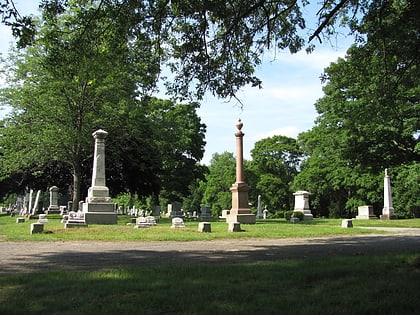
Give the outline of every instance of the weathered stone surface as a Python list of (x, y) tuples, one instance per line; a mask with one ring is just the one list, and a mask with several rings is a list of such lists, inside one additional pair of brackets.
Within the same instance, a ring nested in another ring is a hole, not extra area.
[(240, 223), (238, 222), (232, 222), (228, 223), (228, 232), (240, 232), (242, 231), (240, 225)]
[(210, 233), (211, 231), (211, 223), (209, 222), (200, 222), (198, 226), (198, 231), (201, 232), (206, 232)]
[(42, 233), (44, 230), (44, 225), (41, 223), (32, 223), (30, 226), (30, 233), (33, 234), (38, 233)]

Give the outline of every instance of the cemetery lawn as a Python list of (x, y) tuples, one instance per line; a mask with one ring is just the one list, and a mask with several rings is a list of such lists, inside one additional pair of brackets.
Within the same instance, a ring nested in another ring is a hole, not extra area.
[(25, 223), (16, 223), (16, 217), (11, 217), (5, 214), (0, 214), (0, 240), (13, 241), (50, 241), (83, 240), (122, 241), (186, 241), (245, 238), (286, 238), (309, 237), (324, 237), (346, 235), (387, 233), (382, 231), (356, 228), (361, 226), (376, 227), (397, 227), (420, 228), (420, 219), (394, 220), (385, 221), (375, 220), (354, 220), (353, 224), (355, 228), (341, 229), (341, 219), (315, 219), (311, 221), (305, 221), (293, 224), (284, 219), (258, 220), (256, 225), (240, 225), (243, 232), (237, 233), (227, 232), (227, 225), (223, 220), (211, 221), (211, 233), (198, 233), (198, 221), (186, 221), (184, 229), (172, 229), (170, 218), (161, 218), (157, 225), (146, 229), (135, 229), (134, 224), (130, 224), (131, 217), (123, 215), (118, 216), (118, 225), (90, 225), (89, 227), (64, 229), (60, 215), (48, 215), (49, 222), (44, 225), (44, 233), (30, 235), (30, 224), (36, 222), (35, 218), (31, 220), (26, 219)]
[(355, 256), (314, 259), (286, 260), (265, 262), (226, 264), (174, 265), (153, 265), (85, 272), (70, 271), (0, 275), (0, 314), (187, 314), (356, 314), (418, 314), (420, 303), (418, 296), (420, 279), (420, 254), (402, 254), (400, 255)]

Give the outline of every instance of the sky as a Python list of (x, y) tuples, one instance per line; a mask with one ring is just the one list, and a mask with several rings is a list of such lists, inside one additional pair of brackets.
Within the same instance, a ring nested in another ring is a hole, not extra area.
[[(281, 135), (296, 138), (298, 134), (312, 128), (317, 115), (314, 105), (317, 100), (323, 96), (322, 87), (320, 77), (324, 69), (339, 58), (345, 56), (345, 52), (351, 43), (351, 39), (342, 36), (333, 43), (318, 44), (314, 52), (308, 54), (304, 51), (292, 55), (288, 51), (277, 52), (275, 56), (265, 56), (262, 64), (257, 70), (256, 74), (263, 82), (262, 89), (247, 87), (243, 88), (237, 95), (243, 106), (235, 100), (229, 101), (209, 96), (204, 97), (198, 113), (206, 127), (206, 142), (204, 158), (201, 162), (208, 165), (214, 153), (231, 152), (235, 154), (235, 140), (236, 124), (239, 118), (243, 124), (242, 132), (244, 133), (244, 158), (250, 160), (251, 158), (250, 152), (253, 148), (256, 141), (276, 135)], [(16, 7), (22, 15), (33, 14), (37, 15), (38, 0), (15, 0)], [(5, 57), (12, 41), (10, 29), (0, 24), (0, 51)], [(0, 109), (0, 118), (7, 112)]]

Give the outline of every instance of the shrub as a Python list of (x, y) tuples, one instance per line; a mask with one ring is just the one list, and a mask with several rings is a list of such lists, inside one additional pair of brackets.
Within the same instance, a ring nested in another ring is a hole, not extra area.
[(291, 210), (289, 211), (284, 211), (284, 217), (286, 221), (290, 221), (290, 218), (293, 216), (294, 212), (295, 211)]
[(304, 216), (303, 212), (298, 211), (294, 211), (292, 217), (297, 218), (299, 218), (300, 221), (303, 221), (304, 217)]

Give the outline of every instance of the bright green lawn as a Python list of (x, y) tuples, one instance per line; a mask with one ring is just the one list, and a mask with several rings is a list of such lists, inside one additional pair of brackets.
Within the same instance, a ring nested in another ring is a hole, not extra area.
[[(28, 220), (24, 223), (16, 223), (16, 217), (11, 217), (3, 213), (0, 217), (0, 239), (11, 241), (41, 241), (76, 240), (103, 240), (110, 241), (114, 240), (123, 241), (180, 241), (207, 240), (229, 238), (283, 238), (306, 237), (318, 237), (338, 235), (348, 235), (378, 233), (383, 233), (376, 230), (356, 229), (341, 229), (341, 219), (316, 219), (293, 224), (283, 219), (273, 220), (258, 220), (256, 225), (240, 225), (244, 232), (232, 233), (227, 231), (227, 224), (223, 221), (217, 221), (211, 222), (212, 233), (198, 233), (198, 221), (185, 222), (187, 226), (183, 229), (170, 229), (171, 221), (167, 218), (162, 218), (157, 225), (147, 229), (134, 229), (134, 225), (127, 225), (131, 218), (127, 216), (119, 216), (118, 225), (91, 225), (87, 228), (80, 228), (64, 229), (60, 215), (49, 215), (49, 222), (44, 225), (44, 233), (30, 235), (30, 224), (37, 220)], [(353, 221), (354, 226), (416, 227), (420, 229), (420, 219), (411, 219), (409, 220), (393, 220), (387, 221), (373, 220)]]

